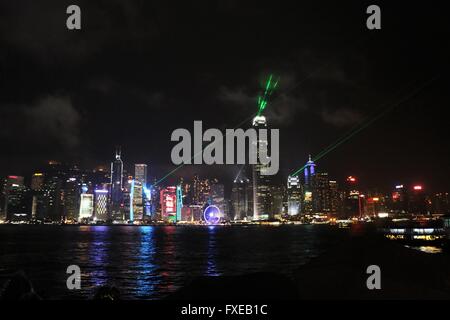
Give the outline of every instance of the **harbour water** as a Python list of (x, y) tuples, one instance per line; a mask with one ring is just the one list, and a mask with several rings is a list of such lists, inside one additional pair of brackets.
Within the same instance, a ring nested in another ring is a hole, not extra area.
[[(100, 285), (113, 285), (120, 289), (122, 297), (128, 299), (159, 299), (167, 296), (198, 276), (242, 275), (257, 272), (276, 272), (290, 276), (298, 267), (325, 251), (328, 244), (332, 239), (328, 236), (333, 232), (329, 226), (319, 225), (247, 226), (68, 226), (44, 225), (1, 225), (0, 230), (0, 281), (4, 282), (10, 275), (22, 269), (31, 281), (39, 295), (45, 299), (89, 299)], [(82, 269), (81, 290), (69, 291), (66, 286), (66, 270), (69, 265), (77, 265)]]

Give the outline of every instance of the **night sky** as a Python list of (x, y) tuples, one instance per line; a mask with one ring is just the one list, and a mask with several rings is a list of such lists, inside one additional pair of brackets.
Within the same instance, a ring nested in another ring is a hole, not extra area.
[[(317, 162), (318, 169), (327, 172), (340, 182), (349, 174), (357, 175), (364, 186), (386, 188), (398, 183), (423, 183), (426, 188), (437, 191), (449, 191), (448, 109), (450, 100), (448, 71), (450, 20), (441, 0), (416, 3), (408, 1), (300, 1), (293, 3), (278, 1), (186, 1), (6, 1), (0, 0), (0, 174), (29, 175), (33, 169), (50, 159), (79, 164), (87, 168), (112, 161), (115, 145), (122, 145), (124, 163), (149, 163), (151, 175), (161, 177), (171, 169), (170, 152), (175, 143), (170, 141), (171, 132), (178, 127), (193, 130), (193, 120), (202, 120), (205, 128), (233, 128), (256, 112), (256, 98), (267, 75), (272, 72), (280, 77), (279, 87), (265, 113), (271, 126), (280, 129), (281, 149), (281, 172), (284, 177), (305, 163), (309, 154), (316, 155), (351, 129), (369, 119), (378, 119)], [(196, 172), (207, 175), (211, 171), (223, 178), (231, 179), (238, 170), (235, 166), (207, 168), (189, 167), (179, 170), (178, 175), (186, 175)], [(82, 31), (69, 31), (66, 27), (66, 7), (71, 4), (80, 5), (82, 12)], [(366, 7), (371, 4), (379, 4), (382, 14), (382, 30), (366, 29)]]

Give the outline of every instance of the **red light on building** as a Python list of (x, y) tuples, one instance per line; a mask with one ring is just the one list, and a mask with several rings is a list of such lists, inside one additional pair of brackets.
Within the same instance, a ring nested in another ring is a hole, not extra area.
[(418, 191), (423, 189), (421, 185), (417, 185), (413, 187), (414, 190)]
[(398, 192), (394, 192), (392, 195), (392, 199), (395, 200), (401, 199), (400, 198), (400, 193)]
[(349, 176), (347, 179), (347, 181), (352, 183), (356, 182), (356, 178), (352, 176)]
[(8, 176), (9, 179), (14, 179), (14, 180), (18, 179), (18, 176)]

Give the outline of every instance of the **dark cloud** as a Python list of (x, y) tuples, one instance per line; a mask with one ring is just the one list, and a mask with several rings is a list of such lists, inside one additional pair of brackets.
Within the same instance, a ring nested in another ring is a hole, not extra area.
[(167, 101), (166, 95), (162, 92), (150, 91), (142, 86), (141, 84), (131, 83), (126, 82), (122, 83), (107, 77), (101, 78), (93, 78), (89, 80), (86, 86), (88, 90), (105, 97), (113, 97), (117, 95), (123, 96), (131, 102), (143, 105), (143, 107), (151, 109), (158, 109), (164, 106)]
[(244, 88), (239, 88), (233, 89), (223, 86), (219, 90), (219, 94), (218, 98), (222, 101), (226, 103), (230, 103), (236, 105), (240, 107), (245, 106), (254, 108), (256, 106), (257, 98), (256, 96), (252, 96), (248, 93), (244, 91)]
[[(291, 74), (284, 74), (281, 76), (276, 75), (279, 79), (279, 87), (270, 99), (267, 107), (264, 111), (264, 113), (270, 120), (271, 125), (278, 126), (283, 126), (291, 124), (294, 120), (297, 113), (308, 110), (308, 104), (304, 98), (295, 96), (293, 90), (298, 83), (295, 77)], [(257, 111), (257, 95), (248, 93), (252, 90), (242, 87), (234, 88), (234, 89), (222, 86), (219, 91), (218, 98), (225, 103), (230, 103), (242, 110), (246, 110), (249, 115)], [(260, 89), (261, 91), (265, 83), (262, 83)]]
[(47, 139), (56, 143), (61, 147), (67, 149), (72, 149), (78, 146), (80, 142), (79, 127), (81, 118), (79, 113), (73, 106), (69, 98), (65, 97), (51, 96), (47, 96), (38, 102), (37, 105), (33, 106), (25, 111), (25, 115), (29, 117), (31, 125), (30, 129), (35, 134), (42, 137), (42, 141)]
[(1, 116), (0, 127), (4, 130), (0, 131), (2, 139), (13, 140), (19, 139), (31, 147), (42, 146), (48, 148), (49, 146), (66, 151), (71, 151), (78, 147), (80, 143), (80, 127), (81, 117), (78, 111), (74, 107), (71, 101), (68, 97), (53, 96), (50, 95), (38, 100), (34, 105), (11, 105), (2, 107), (2, 118)]
[(357, 111), (345, 108), (340, 108), (335, 110), (328, 110), (326, 109), (321, 111), (321, 116), (324, 122), (332, 125), (337, 127), (341, 127), (345, 126), (354, 125), (360, 122), (364, 117)]
[(141, 41), (153, 42), (158, 35), (158, 27), (152, 18), (153, 14), (143, 15), (144, 7), (133, 1), (110, 0), (92, 1), (81, 0), (76, 3), (81, 9), (81, 30), (75, 31), (67, 31), (66, 22), (69, 15), (65, 12), (68, 6), (74, 4), (73, 1), (34, 1), (20, 0), (11, 2), (2, 2), (1, 9), (0, 27), (3, 31), (2, 41), (47, 65), (57, 62), (72, 63), (79, 63), (106, 50), (113, 50), (118, 42), (122, 46)]

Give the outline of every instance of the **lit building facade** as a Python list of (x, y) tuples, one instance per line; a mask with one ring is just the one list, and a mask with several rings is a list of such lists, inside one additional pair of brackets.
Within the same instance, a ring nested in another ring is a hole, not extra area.
[(43, 173), (35, 173), (32, 175), (31, 182), (31, 190), (34, 191), (40, 191), (43, 189), (45, 176), (44, 175)]
[(209, 180), (210, 179), (200, 179), (198, 175), (195, 175), (193, 181), (191, 190), (191, 204), (204, 206), (207, 202), (208, 203), (210, 195), (210, 190), (211, 184)]
[(223, 184), (221, 184), (216, 181), (215, 180), (212, 184), (211, 182), (210, 191), (210, 204), (217, 206), (222, 214), (222, 218), (224, 218), (228, 215), (226, 211), (225, 193), (225, 189)]
[(79, 221), (83, 221), (92, 219), (93, 218), (94, 208), (94, 194), (82, 193), (80, 196), (80, 206), (79, 217)]
[(129, 205), (132, 207), (133, 211), (133, 220), (139, 220), (137, 221), (143, 220), (144, 212), (144, 210), (143, 185), (139, 182), (135, 180), (133, 182), (134, 184), (132, 189), (131, 190), (133, 196), (132, 197), (132, 203)]
[(78, 220), (79, 209), (80, 203), (81, 183), (76, 177), (72, 177), (67, 179), (64, 186), (63, 191), (63, 215), (66, 220), (74, 221)]
[(108, 190), (101, 189), (97, 189), (94, 194), (95, 198), (94, 199), (94, 216), (96, 221), (100, 222), (104, 222), (108, 221), (108, 210), (109, 194)]
[[(272, 182), (271, 175), (264, 174), (269, 165), (265, 165), (260, 162), (259, 150), (266, 147), (269, 151), (268, 144), (269, 144), (268, 140), (261, 139), (258, 137), (256, 148), (257, 152), (257, 164), (252, 165), (253, 196), (253, 220), (260, 220), (273, 218), (273, 211)], [(253, 128), (258, 129), (267, 128), (267, 122), (265, 116), (260, 115), (253, 118)]]
[(24, 184), (24, 177), (20, 176), (8, 176), (4, 181), (2, 195), (1, 199), (2, 205), (2, 218), (10, 221), (15, 220), (27, 220), (29, 213), (28, 207), (26, 202), (27, 198), (27, 190)]
[(147, 184), (147, 165), (145, 164), (135, 164), (135, 173), (134, 178), (135, 182), (141, 185), (142, 186), (146, 186)]
[(343, 210), (342, 205), (342, 203), (339, 190), (337, 181), (333, 180), (329, 180), (330, 200), (330, 205), (331, 205), (330, 209), (331, 209), (330, 213), (334, 215), (335, 215), (342, 211)]
[(314, 190), (313, 192), (314, 212), (319, 213), (330, 213), (332, 210), (331, 195), (330, 184), (329, 180), (328, 173), (324, 172), (317, 172), (315, 176)]
[(293, 216), (297, 215), (301, 213), (302, 188), (299, 176), (288, 176), (287, 185), (287, 212), (289, 216)]
[(123, 162), (121, 158), (121, 152), (120, 148), (117, 148), (115, 156), (115, 160), (111, 164), (111, 189), (110, 193), (111, 207), (111, 219), (114, 220), (119, 221), (124, 219), (124, 214), (123, 183), (123, 177), (124, 179), (123, 170)]
[(416, 214), (430, 214), (427, 204), (426, 200), (426, 196), (424, 188), (422, 185), (414, 185), (409, 192), (409, 198), (408, 196), (409, 203), (408, 205), (409, 213)]
[(234, 216), (234, 220), (249, 220), (253, 218), (253, 186), (249, 179), (241, 176), (235, 179), (232, 187), (231, 198), (231, 204), (233, 211)]
[(176, 222), (177, 208), (177, 186), (170, 186), (161, 190), (160, 195), (161, 217), (161, 219), (165, 221)]
[(400, 185), (396, 185), (394, 190), (392, 193), (391, 198), (392, 196), (391, 206), (393, 213), (400, 214), (404, 214), (408, 212), (408, 194), (406, 186), (402, 184), (398, 184)]
[(314, 210), (314, 197), (313, 192), (315, 187), (316, 167), (314, 160), (313, 162), (310, 155), (309, 158), (305, 166), (304, 173), (303, 193), (304, 191), (303, 200), (303, 205), (302, 209), (303, 213), (312, 213)]
[(345, 191), (345, 199), (344, 216), (347, 218), (356, 217), (361, 217), (363, 210), (362, 198), (364, 197), (358, 189), (358, 183), (357, 178), (353, 176), (349, 176), (346, 180)]

